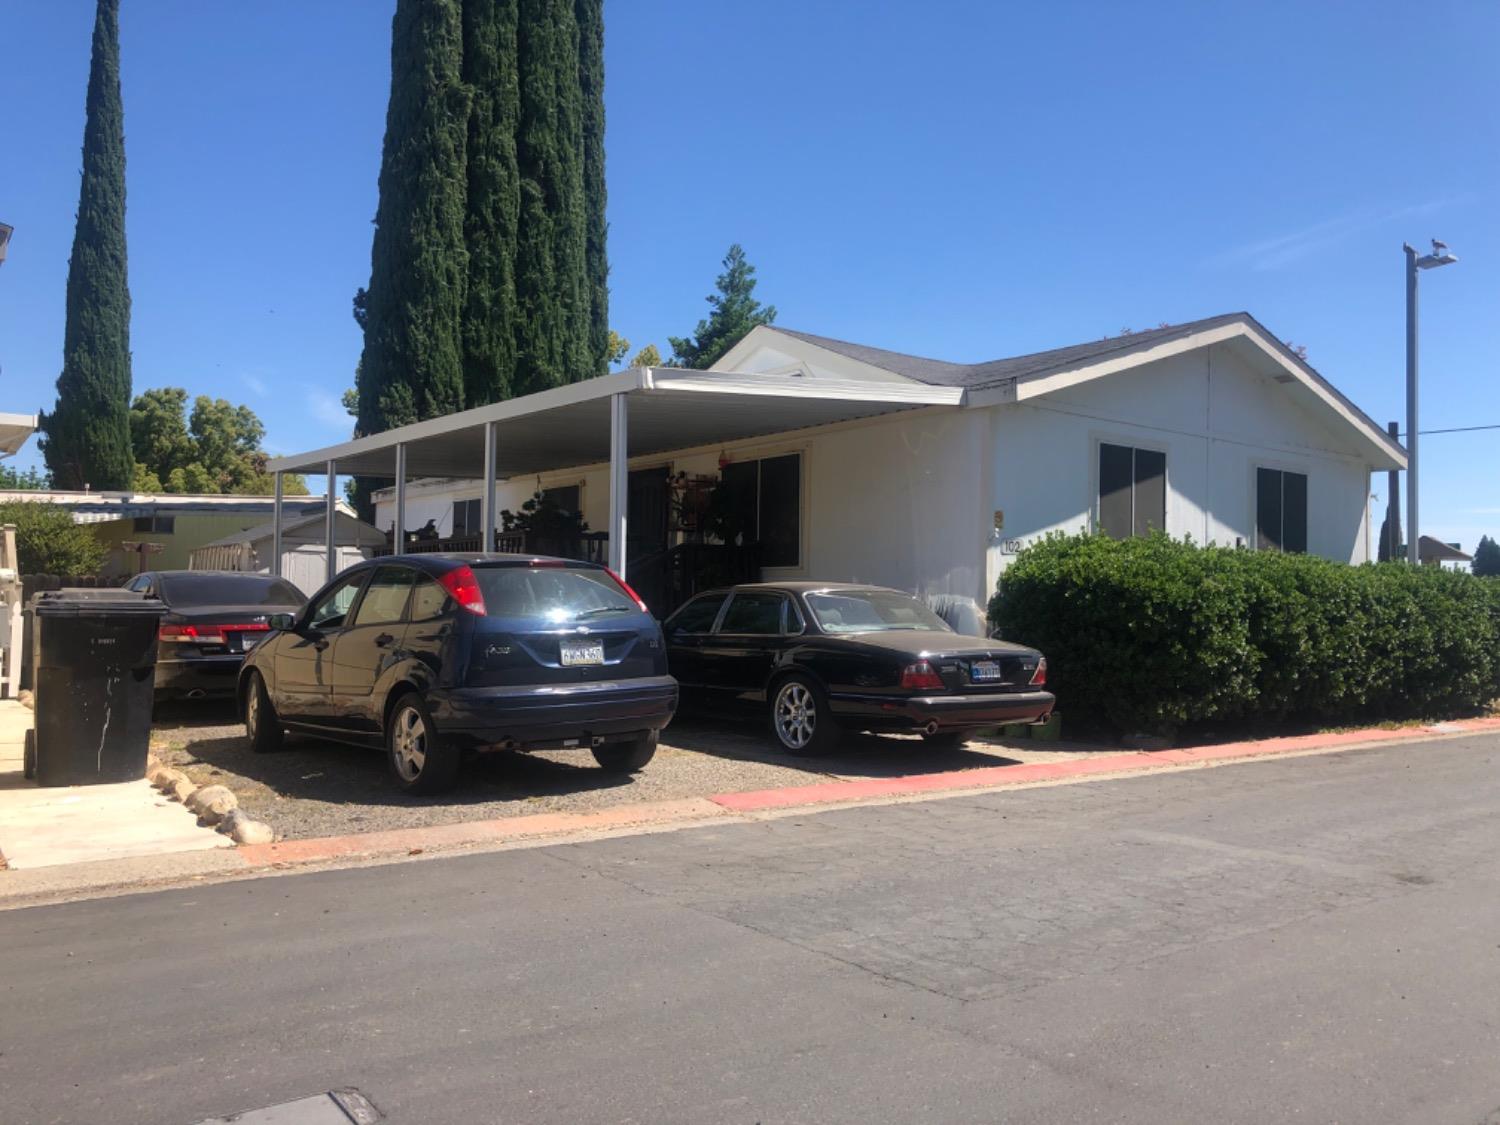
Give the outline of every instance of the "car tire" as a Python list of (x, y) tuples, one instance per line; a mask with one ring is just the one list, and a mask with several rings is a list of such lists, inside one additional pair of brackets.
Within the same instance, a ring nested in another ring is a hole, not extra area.
[(768, 715), (772, 736), (785, 752), (798, 756), (815, 756), (829, 752), (839, 743), (842, 734), (821, 689), (808, 676), (792, 675), (776, 683), (771, 691)]
[(962, 731), (940, 731), (933, 734), (922, 734), (923, 745), (930, 749), (940, 751), (957, 750), (962, 748), (968, 739), (968, 732)]
[(262, 676), (258, 671), (252, 671), (247, 680), (245, 696), (245, 724), (252, 751), (256, 753), (272, 753), (281, 749), (284, 743), (284, 732)]
[(644, 768), (653, 758), (657, 750), (658, 740), (656, 732), (632, 740), (600, 744), (592, 747), (592, 753), (599, 766), (612, 773), (634, 773)]
[(463, 758), (461, 751), (442, 737), (422, 696), (418, 692), (412, 691), (399, 697), (391, 709), (384, 734), (388, 765), (399, 788), (410, 794), (436, 794), (450, 789), (456, 784)]

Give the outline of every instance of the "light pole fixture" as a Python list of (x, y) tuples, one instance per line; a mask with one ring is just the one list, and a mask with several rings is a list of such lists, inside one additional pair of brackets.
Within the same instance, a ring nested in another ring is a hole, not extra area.
[(1407, 561), (1413, 565), (1419, 564), (1418, 457), (1418, 282), (1418, 272), (1450, 264), (1457, 261), (1442, 241), (1432, 239), (1432, 253), (1420, 256), (1410, 244), (1403, 244), (1406, 260), (1406, 353), (1407, 447), (1408, 458), (1407, 481)]
[(0, 223), (0, 265), (4, 262), (9, 241), (13, 232), (13, 227), (4, 223)]

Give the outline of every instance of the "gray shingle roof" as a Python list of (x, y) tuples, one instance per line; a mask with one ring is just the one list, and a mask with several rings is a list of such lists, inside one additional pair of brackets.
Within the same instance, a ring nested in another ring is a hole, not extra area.
[(1018, 356), (971, 364), (956, 363), (904, 354), (773, 326), (773, 331), (800, 339), (856, 360), (929, 385), (983, 388), (1011, 378), (1025, 377), (1074, 367), (1148, 345), (1164, 342), (1237, 321), (1256, 322), (1246, 313), (1230, 313), (1189, 322)]

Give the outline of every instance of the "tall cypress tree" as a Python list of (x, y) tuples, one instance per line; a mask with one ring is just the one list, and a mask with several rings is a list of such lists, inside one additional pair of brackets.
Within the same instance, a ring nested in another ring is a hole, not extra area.
[(593, 365), (585, 374), (602, 374), (607, 368), (609, 326), (608, 321), (608, 284), (605, 158), (604, 55), (603, 0), (575, 0), (575, 16), (579, 33), (578, 62), (581, 105), (583, 180), (586, 232), (586, 290), (589, 303), (589, 337), (587, 359)]
[(520, 87), (518, 61), (518, 0), (465, 0), (463, 12), (463, 77), (472, 93), (467, 149), (467, 210), (465, 227), (469, 256), (468, 288), (462, 338), (466, 404), (473, 406), (509, 398), (515, 381), (517, 299), (515, 274), (521, 191), (517, 159), (517, 128), (520, 111)]
[(583, 158), (581, 96), (578, 72), (578, 30), (572, 0), (520, 0), (518, 51), (520, 67), (520, 115), (517, 152), (521, 179), (520, 229), (517, 244), (517, 375), (514, 391), (520, 395), (569, 382), (601, 369), (603, 356), (592, 362), (589, 355), (589, 309), (586, 270), (586, 210), (583, 199)]
[(358, 433), (369, 434), (464, 407), (464, 377), (460, 336), (468, 268), (465, 245), (466, 149), (469, 97), (461, 75), (462, 24), (459, 0), (397, 0), (392, 32), (392, 80), (379, 184), (379, 201), (372, 250), (372, 272), (365, 305), (365, 342), (358, 375)]
[(123, 489), (130, 487), (133, 469), (129, 416), (131, 393), (131, 361), (129, 343), (130, 300), (127, 281), (123, 115), (119, 75), (118, 0), (98, 0), (87, 98), (80, 197), (67, 284), (63, 367), (57, 382), (58, 399), (54, 411), (44, 416), (41, 447), (57, 488)]

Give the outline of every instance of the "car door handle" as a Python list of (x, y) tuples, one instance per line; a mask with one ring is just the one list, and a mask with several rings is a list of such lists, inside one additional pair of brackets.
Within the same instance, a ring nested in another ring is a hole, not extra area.
[(394, 643), (395, 637), (388, 633), (383, 633), (374, 638), (375, 645), (379, 647), (387, 647)]

